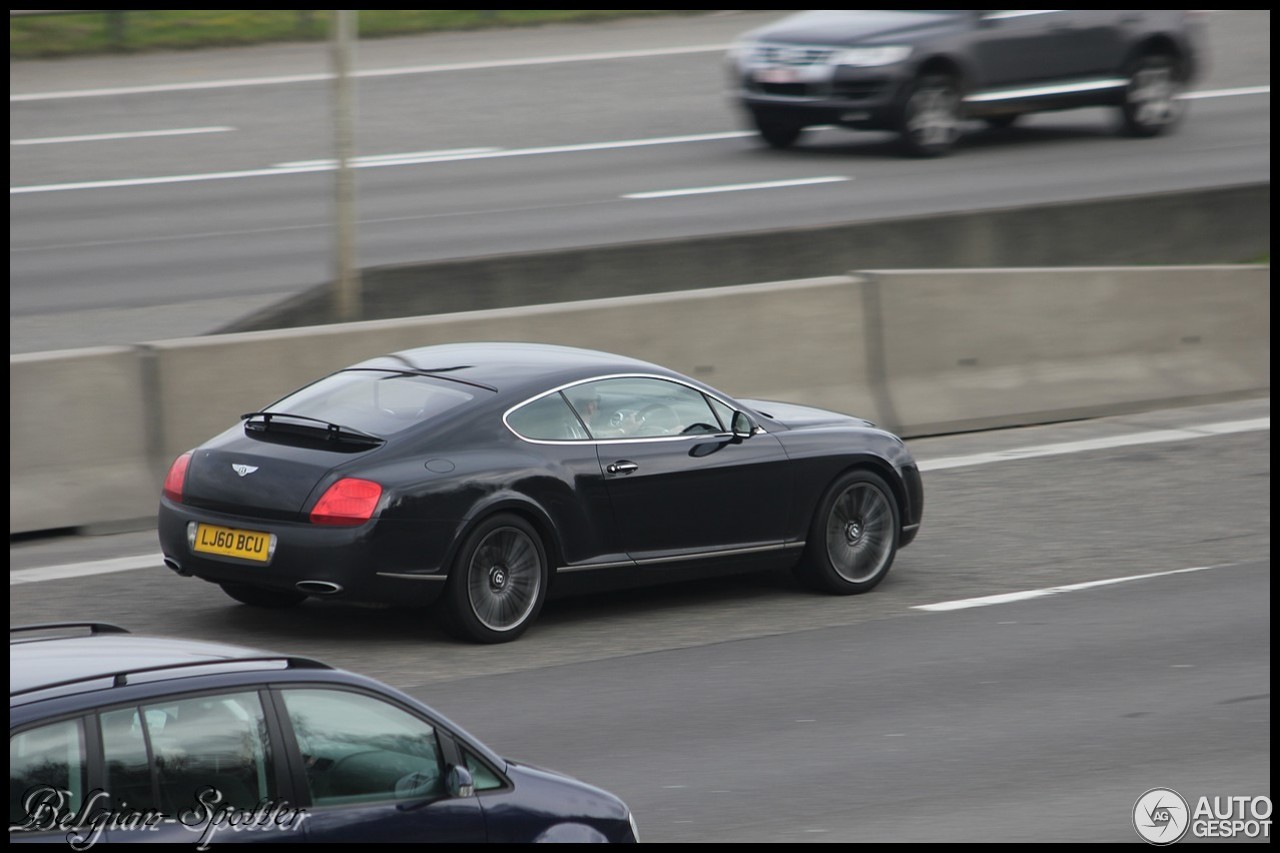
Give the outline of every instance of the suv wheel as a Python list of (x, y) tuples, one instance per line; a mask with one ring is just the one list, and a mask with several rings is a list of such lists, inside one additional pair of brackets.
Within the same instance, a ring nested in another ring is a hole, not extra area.
[(786, 149), (796, 142), (804, 130), (803, 126), (782, 120), (755, 115), (753, 119), (756, 128), (767, 145), (776, 149)]
[(918, 79), (911, 87), (903, 106), (898, 128), (902, 144), (908, 154), (923, 157), (938, 157), (950, 152), (959, 136), (962, 121), (960, 88), (956, 79), (948, 75), (926, 75)]
[(1183, 103), (1180, 98), (1183, 86), (1173, 59), (1165, 55), (1147, 55), (1138, 60), (1129, 75), (1121, 111), (1124, 133), (1137, 137), (1152, 137), (1166, 133), (1176, 126), (1183, 113)]

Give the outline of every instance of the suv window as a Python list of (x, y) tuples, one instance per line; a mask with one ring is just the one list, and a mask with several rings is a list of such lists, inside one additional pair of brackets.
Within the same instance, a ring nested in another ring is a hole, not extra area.
[(263, 800), (276, 799), (274, 757), (267, 735), (265, 718), (258, 694), (248, 692), (186, 698), (104, 712), (99, 716), (104, 758), (106, 788), (117, 804), (140, 810), (157, 810), (172, 815), (194, 806), (210, 787), (216, 790), (222, 803), (249, 810)]
[(84, 805), (87, 788), (87, 773), (85, 740), (81, 721), (77, 719), (59, 722), (24, 731), (12, 736), (10, 742), (11, 828), (29, 823), (28, 818), (35, 816), (41, 803), (53, 807), (60, 814), (77, 813)]
[(306, 768), (306, 779), (315, 806), (425, 798), (437, 795), (443, 790), (442, 766), (435, 729), (429, 723), (387, 702), (363, 694), (327, 689), (286, 689), (281, 692)]

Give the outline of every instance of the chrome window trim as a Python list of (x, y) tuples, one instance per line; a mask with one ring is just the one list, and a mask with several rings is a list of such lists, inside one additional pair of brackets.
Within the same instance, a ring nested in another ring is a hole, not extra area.
[[(633, 444), (637, 442), (671, 442), (733, 437), (732, 431), (691, 435), (661, 436), (640, 436), (627, 438), (547, 439), (532, 439), (521, 434), (510, 425), (508, 418), (515, 411), (539, 400), (580, 385), (614, 379), (654, 379), (682, 386), (716, 400), (734, 411), (746, 411), (745, 407), (730, 400), (718, 393), (711, 392), (675, 377), (649, 373), (622, 373), (602, 375), (573, 381), (530, 397), (510, 407), (503, 413), (502, 420), (504, 425), (515, 437), (527, 443), (546, 445), (596, 445)], [(752, 435), (768, 432), (758, 423)], [(578, 414), (566, 398), (566, 403), (577, 418)], [(591, 429), (582, 424), (589, 434)]]

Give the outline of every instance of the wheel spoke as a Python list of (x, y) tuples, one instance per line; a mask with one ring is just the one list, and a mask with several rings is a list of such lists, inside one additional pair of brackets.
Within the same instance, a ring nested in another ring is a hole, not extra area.
[(516, 628), (526, 620), (537, 602), (542, 581), (540, 556), (537, 547), (524, 531), (513, 528), (500, 528), (488, 534), (475, 550), (469, 565), (467, 580), (468, 597), (474, 614), (485, 627), (495, 631), (506, 631)]
[(832, 566), (841, 577), (853, 583), (863, 583), (875, 577), (892, 557), (893, 526), (893, 514), (889, 499), (880, 489), (868, 483), (856, 483), (848, 488), (833, 501), (825, 527), (827, 551)]

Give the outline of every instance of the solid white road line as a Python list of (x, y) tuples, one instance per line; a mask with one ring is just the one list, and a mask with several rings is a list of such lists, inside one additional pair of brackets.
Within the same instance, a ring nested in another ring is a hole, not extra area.
[[(735, 139), (756, 136), (755, 131), (738, 131), (610, 142), (575, 144), (511, 150), (484, 148), (402, 154), (375, 155), (357, 158), (351, 162), (352, 168), (369, 168), (482, 159), (568, 153)], [(330, 159), (279, 164), (265, 168), (212, 173), (64, 183), (10, 188), (10, 195), (77, 190), (145, 186), (286, 175), (330, 171), (336, 169), (336, 163)], [(1183, 96), (1192, 99), (1270, 93), (1269, 85), (1192, 93)], [(619, 53), (553, 58), (539, 61), (582, 61), (593, 58), (618, 58), (636, 55), (660, 55), (652, 52)], [(624, 198), (659, 198), (659, 194), (632, 194)], [(697, 195), (696, 190), (670, 191), (671, 195)], [(421, 73), (421, 69), (401, 69), (398, 73)], [(432, 66), (436, 70), (463, 66)], [(676, 51), (702, 50), (707, 48), (689, 48)], [(285, 77), (262, 81), (287, 81)], [(703, 189), (704, 192), (729, 190)], [(742, 188), (758, 188), (745, 184)], [(368, 72), (375, 76), (381, 72)]]
[(935, 612), (966, 609), (1033, 599), (1062, 593), (1153, 578), (1229, 567), (1235, 564), (1221, 564), (1223, 565), (1194, 567), (1123, 577), (1106, 579), (1034, 590), (986, 596), (925, 605), (914, 606), (913, 609)]
[(1258, 86), (1242, 87), (1232, 89), (1210, 90), (1181, 94), (1182, 99), (1190, 100), (1251, 95), (1264, 94), (1270, 94), (1270, 85), (1262, 85)]
[(1184, 428), (1151, 431), (1101, 438), (1009, 449), (990, 453), (974, 454), (921, 461), (918, 465), (923, 472), (1040, 457), (1070, 454), (1137, 445), (1188, 440), (1232, 433), (1269, 430), (1269, 417), (1242, 421), (1224, 422)]
[(10, 145), (21, 146), (130, 139), (189, 135), (230, 132), (237, 128), (226, 126), (205, 127), (160, 130), (108, 133), (11, 140)]
[[(361, 70), (352, 72), (353, 78), (376, 78), (436, 73), (494, 69), (584, 62), (657, 57), (726, 51), (730, 46), (725, 44), (619, 51), (444, 64)], [(331, 81), (335, 75), (331, 72), (181, 83), (15, 94), (10, 95), (10, 103), (79, 98), (110, 97), (124, 95), (190, 91)]]
[(159, 567), (163, 565), (163, 556), (157, 553), (150, 555), (117, 558), (97, 561), (76, 563), (12, 571), (10, 581), (11, 586), (57, 580)]
[(651, 199), (752, 190), (779, 188), (850, 181), (851, 178), (843, 176), (826, 176), (820, 177), (739, 184), (633, 193), (620, 196), (626, 199)]
[[(1183, 441), (1244, 432), (1269, 430), (1269, 417), (1239, 421), (1223, 422), (1184, 428), (1145, 432), (1094, 440), (1058, 443), (995, 453), (981, 453), (920, 462), (920, 468), (924, 471), (999, 463), (1043, 456), (1068, 454), (1140, 444)], [(11, 586), (32, 583), (147, 568), (158, 568), (164, 563), (160, 553), (147, 556), (129, 557), (11, 571)], [(1027, 593), (1014, 593), (1009, 595), (1025, 597), (1035, 597), (1065, 590), (1138, 578), (1126, 578), (1112, 581), (1100, 581)], [(959, 605), (925, 605), (921, 609), (959, 609)], [(997, 603), (994, 599), (1020, 600), (1001, 596), (970, 600)], [(1196, 571), (1202, 569), (1185, 569), (1177, 571)]]
[[(755, 135), (750, 131), (727, 132), (669, 137), (565, 145), (523, 149), (459, 149), (452, 152), (424, 152), (420, 154), (383, 155), (354, 159), (350, 164), (352, 168), (374, 168), (405, 165), (610, 150), (741, 138)], [(10, 195), (61, 191), (170, 184), (334, 171), (335, 161), (302, 161), (298, 164), (281, 164), (267, 168), (226, 172), (84, 182), (20, 187), (11, 187)]]

